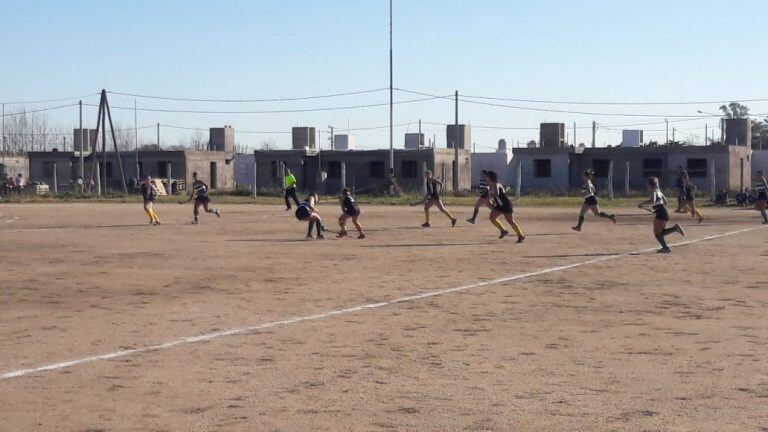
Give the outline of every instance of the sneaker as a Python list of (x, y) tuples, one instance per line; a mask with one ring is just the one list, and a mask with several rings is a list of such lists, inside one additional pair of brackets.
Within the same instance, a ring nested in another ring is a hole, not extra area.
[(578, 232), (579, 232), (581, 231), (581, 227), (577, 226), (572, 227), (572, 230)]
[(306, 240), (309, 241), (314, 240), (314, 239), (311, 235), (307, 235), (309, 236), (306, 236)]
[(162, 225), (163, 224), (159, 221), (155, 221), (153, 225), (156, 226)]
[(475, 219), (471, 218), (469, 218), (465, 220), (467, 221), (467, 222), (471, 224), (475, 224)]
[(426, 228), (430, 227), (430, 223), (426, 222), (420, 226)]
[(510, 234), (509, 231), (504, 230), (500, 232), (499, 240), (500, 239), (502, 239)]
[(458, 220), (455, 218), (451, 220), (451, 226), (454, 227), (455, 227), (456, 224)]
[(523, 243), (526, 238), (525, 236), (518, 236), (517, 244), (518, 243)]
[(615, 214), (613, 214), (610, 216), (610, 220), (615, 224), (617, 223), (617, 219)]
[(358, 235), (357, 239), (365, 239), (366, 237), (367, 236), (363, 233), (362, 233)]
[(660, 249), (656, 252), (662, 254), (666, 254), (671, 252), (671, 249), (668, 247), (664, 247)]
[(195, 224), (195, 225), (199, 224), (199, 221), (197, 220), (195, 220), (191, 222), (191, 224)]
[(217, 217), (221, 217), (221, 211), (217, 209), (216, 208), (215, 212), (214, 212)]
[(676, 223), (675, 228), (680, 235), (684, 237), (685, 237), (685, 232), (682, 226)]
[(316, 238), (320, 240), (323, 239), (325, 239), (325, 236), (322, 234), (319, 235), (318, 234)]
[(343, 238), (348, 236), (348, 233), (345, 231), (340, 231), (336, 236), (336, 238)]
[(698, 220), (698, 223), (701, 224), (704, 220), (703, 216), (702, 218), (701, 216)]

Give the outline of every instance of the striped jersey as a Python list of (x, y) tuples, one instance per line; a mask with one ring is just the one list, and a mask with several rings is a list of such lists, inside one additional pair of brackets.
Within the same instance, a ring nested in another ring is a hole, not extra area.
[(595, 188), (591, 180), (587, 180), (586, 182), (582, 184), (581, 189), (582, 196), (585, 198), (591, 196), (593, 196), (595, 192)]
[(200, 180), (195, 180), (192, 185), (193, 189), (193, 193), (195, 198), (200, 198), (209, 196), (208, 195), (208, 187), (206, 183)]

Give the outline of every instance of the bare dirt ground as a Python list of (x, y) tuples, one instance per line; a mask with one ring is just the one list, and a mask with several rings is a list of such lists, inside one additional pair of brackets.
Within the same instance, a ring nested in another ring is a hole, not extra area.
[[(756, 212), (728, 209), (705, 209), (706, 223), (697, 226), (686, 216), (672, 215), (688, 226), (687, 241), (749, 228), (755, 230), (679, 246), (668, 256), (649, 253), (611, 256), (655, 246), (649, 214), (636, 209), (618, 209), (619, 225), (589, 216), (581, 234), (570, 231), (577, 209), (518, 209), (518, 218), (529, 239), (521, 245), (511, 238), (499, 241), (484, 209), (478, 226), (464, 223), (468, 208), (454, 209), (462, 221), (452, 230), (445, 218), (434, 213), (432, 229), (421, 229), (422, 213), (417, 207), (364, 207), (362, 221), (369, 231), (367, 240), (302, 241), (307, 227), (277, 206), (224, 205), (222, 219), (203, 214), (202, 225), (190, 226), (191, 207), (166, 204), (158, 208), (164, 227), (148, 227), (140, 205), (118, 204), (0, 205), (0, 374), (151, 345), (208, 333), (303, 317), (592, 260), (589, 264), (432, 296), (279, 324), (263, 329), (0, 379), (0, 431), (66, 430), (267, 430), (657, 430), (768, 431), (768, 289), (765, 281), (768, 229), (762, 229)], [(336, 204), (320, 205), (329, 227), (338, 215)]]

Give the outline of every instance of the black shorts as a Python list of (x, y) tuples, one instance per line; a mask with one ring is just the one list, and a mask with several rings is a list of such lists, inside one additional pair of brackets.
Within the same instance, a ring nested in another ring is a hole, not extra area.
[(598, 205), (598, 201), (596, 197), (593, 195), (589, 195), (591, 196), (586, 197), (584, 201), (584, 204), (591, 206), (596, 206)]
[(306, 206), (299, 206), (295, 212), (295, 217), (299, 220), (304, 220), (306, 219), (310, 216), (311, 212)]
[(489, 198), (489, 196), (490, 196), (488, 191), (484, 191), (480, 193), (480, 198), (485, 199)]
[(359, 209), (357, 210), (353, 209), (349, 209), (343, 212), (343, 213), (351, 217), (355, 217), (360, 215), (361, 211)]
[(199, 197), (196, 197), (195, 200), (196, 203), (203, 205), (210, 203), (210, 198), (207, 196), (203, 196)]
[(511, 202), (507, 202), (507, 203), (500, 205), (498, 204), (494, 205), (494, 209), (504, 214), (512, 214), (513, 212), (513, 207)]
[(764, 201), (768, 200), (768, 193), (766, 192), (759, 192), (757, 196), (757, 200), (760, 201)]
[(149, 203), (155, 204), (153, 203), (155, 203), (155, 198), (151, 198), (149, 199), (144, 199), (144, 203), (145, 205)]
[(669, 214), (665, 206), (661, 205), (653, 208), (654, 214), (656, 219), (664, 221), (669, 221)]

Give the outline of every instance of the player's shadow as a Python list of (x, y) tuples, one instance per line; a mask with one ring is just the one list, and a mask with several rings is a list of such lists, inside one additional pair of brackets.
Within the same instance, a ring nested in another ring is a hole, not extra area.
[(444, 247), (467, 246), (488, 246), (489, 242), (479, 242), (475, 243), (427, 243), (405, 244), (394, 244), (372, 245), (362, 245), (359, 247), (370, 248), (408, 248), (431, 247)]
[(309, 241), (305, 239), (230, 239), (225, 241), (234, 242), (244, 242), (267, 243), (300, 243), (298, 242), (304, 243)]

